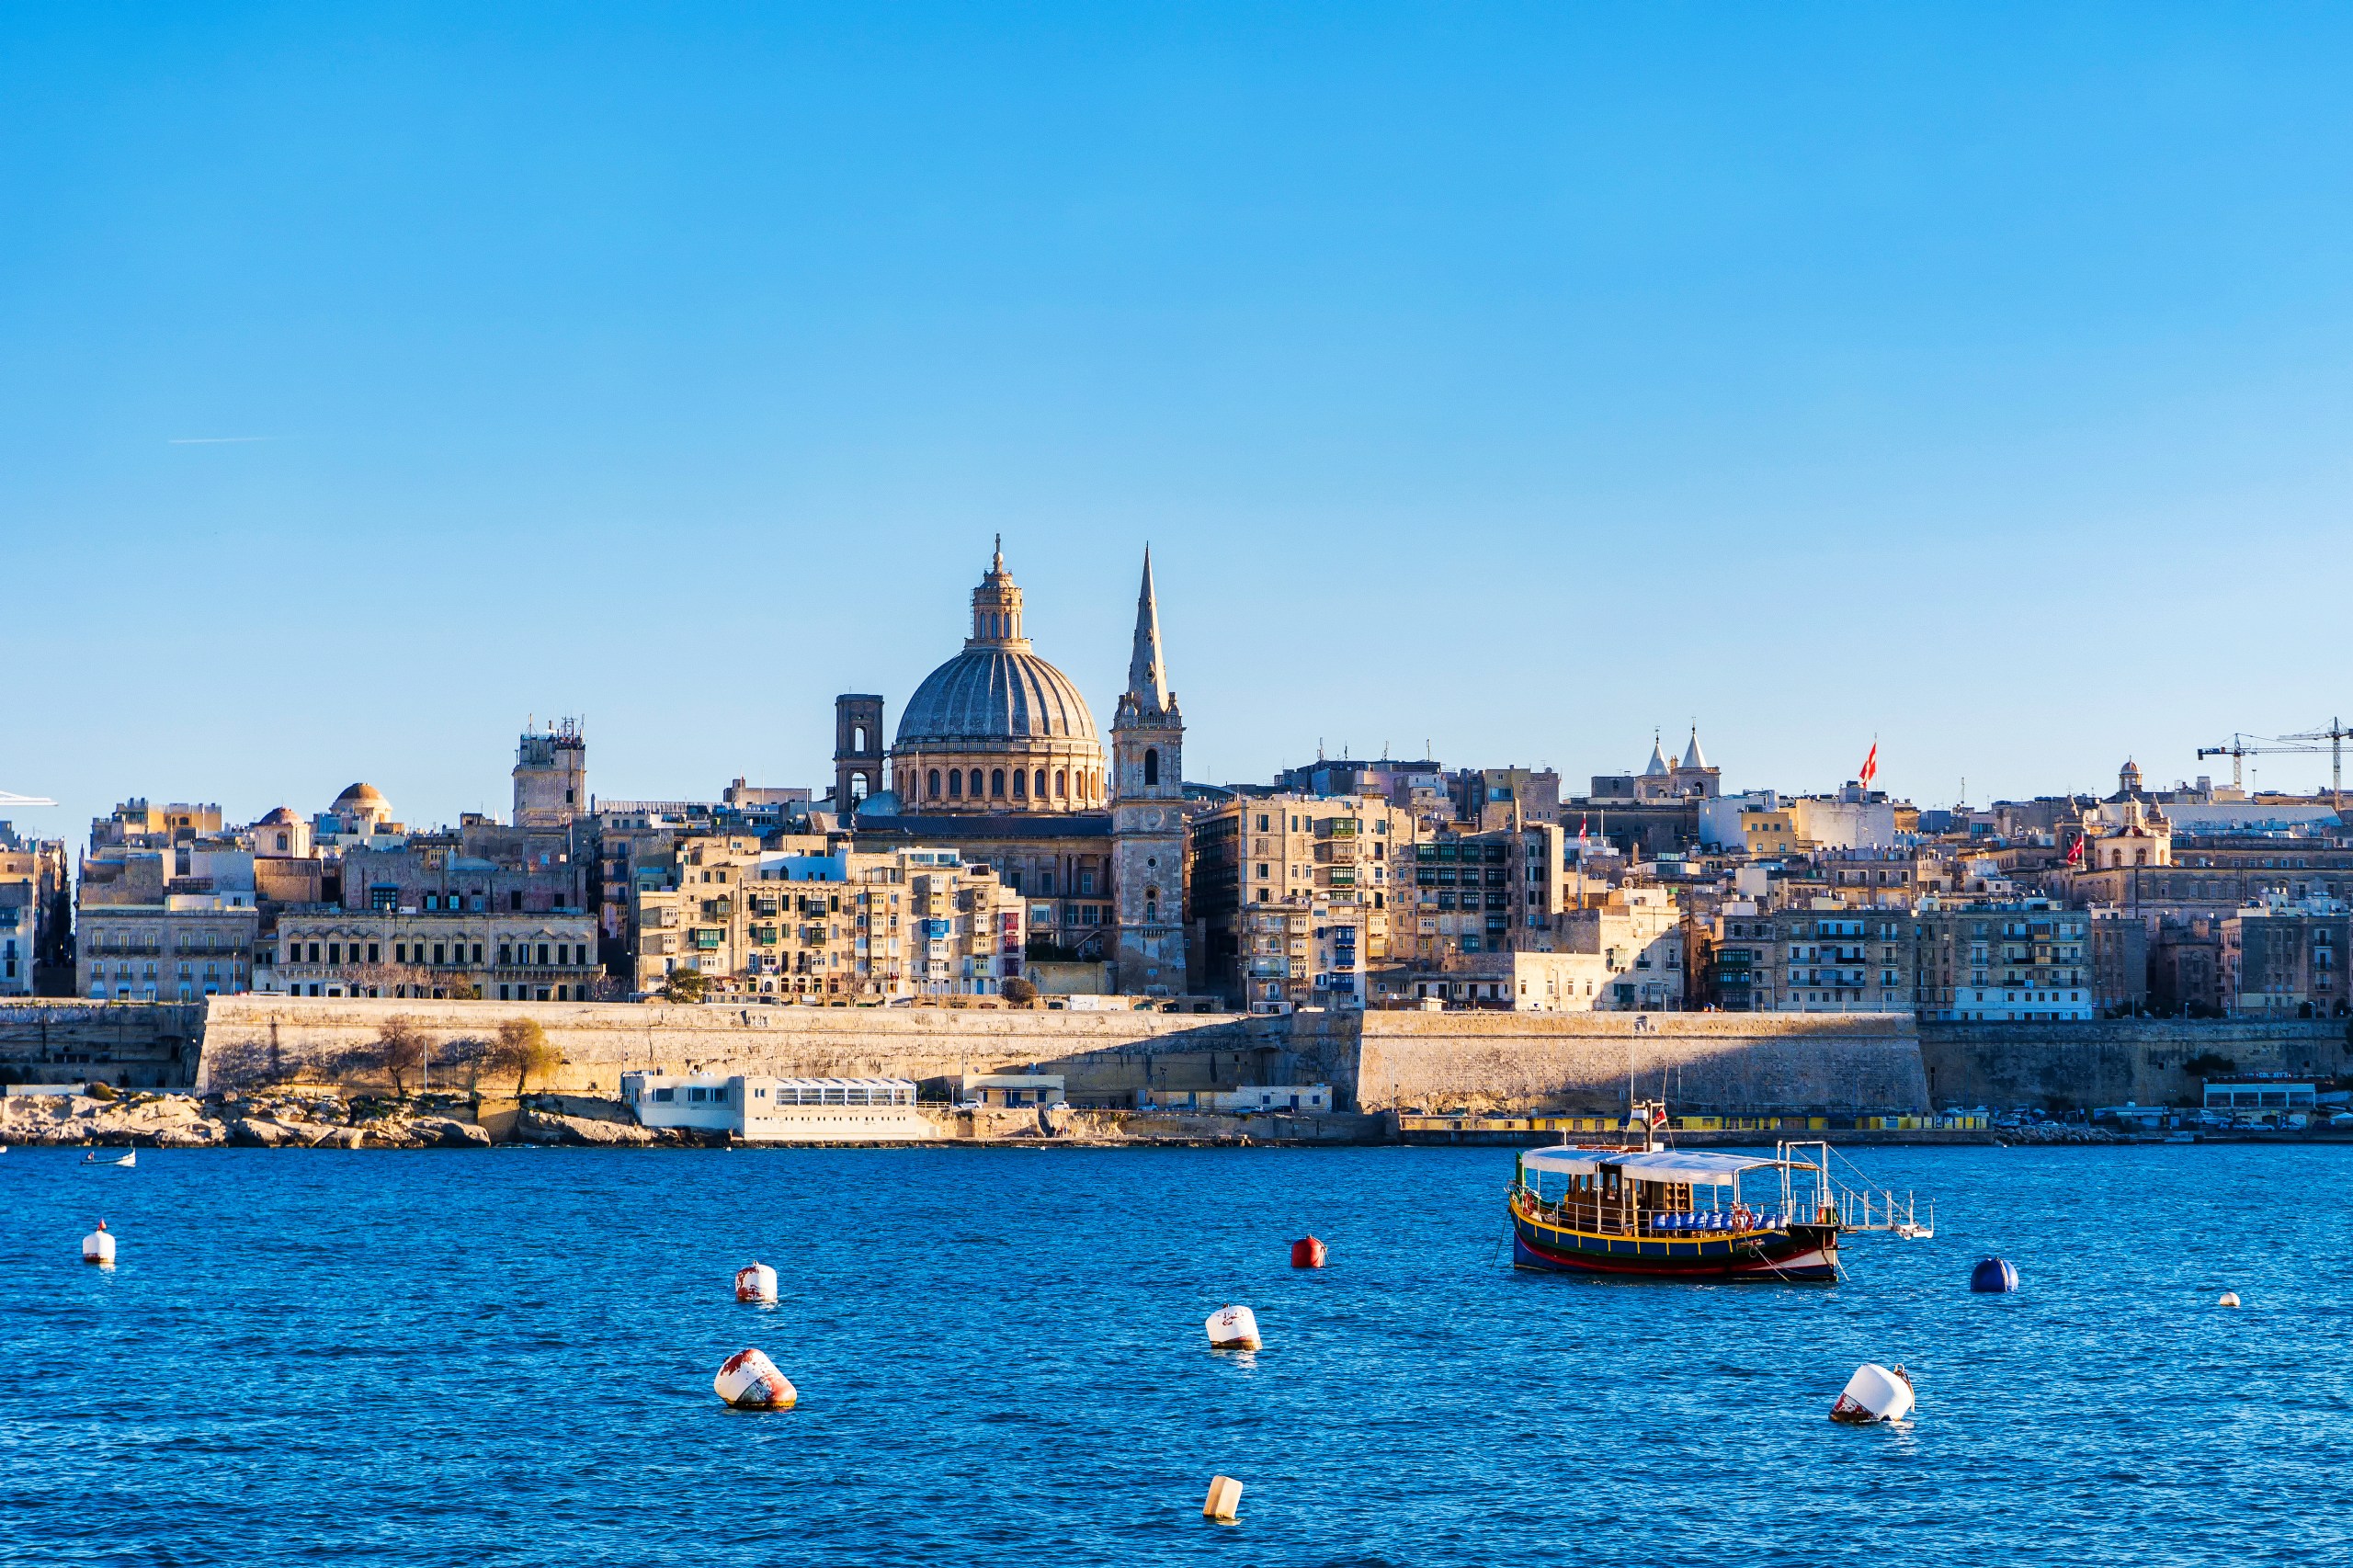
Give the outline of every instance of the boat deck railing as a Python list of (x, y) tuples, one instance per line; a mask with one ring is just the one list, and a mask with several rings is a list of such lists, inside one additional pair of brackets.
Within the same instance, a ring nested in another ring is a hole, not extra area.
[(1835, 1210), (1825, 1210), (1810, 1220), (1803, 1214), (1743, 1207), (1683, 1210), (1643, 1210), (1629, 1213), (1618, 1204), (1569, 1201), (1547, 1202), (1523, 1187), (1523, 1206), (1530, 1218), (1586, 1233), (1656, 1238), (1688, 1238), (1699, 1235), (1736, 1236), (1784, 1230), (1791, 1223), (1839, 1223)]

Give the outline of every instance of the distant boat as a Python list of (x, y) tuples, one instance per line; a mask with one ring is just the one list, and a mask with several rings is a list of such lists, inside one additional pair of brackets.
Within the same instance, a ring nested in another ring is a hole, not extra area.
[(133, 1167), (136, 1164), (136, 1151), (134, 1147), (117, 1159), (100, 1160), (95, 1152), (86, 1153), (83, 1164), (86, 1165), (101, 1165), (119, 1167)]

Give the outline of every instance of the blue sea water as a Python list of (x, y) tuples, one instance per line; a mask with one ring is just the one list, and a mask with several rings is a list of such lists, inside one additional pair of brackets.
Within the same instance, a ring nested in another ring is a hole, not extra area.
[[(2344, 1562), (2353, 1551), (2353, 1426), (2346, 1354), (2353, 1286), (2352, 1149), (2200, 1146), (1853, 1151), (1880, 1182), (1937, 1198), (1935, 1240), (1858, 1239), (1837, 1287), (1615, 1283), (1513, 1271), (1504, 1239), (1509, 1149), (276, 1153), (145, 1151), (135, 1172), (80, 1168), (78, 1151), (16, 1150), (0, 1165), (0, 1561), (64, 1563), (1495, 1563), (1534, 1557), (1586, 1564), (1900, 1562)], [(1904, 1361), (1920, 1392), (1904, 1427), (1845, 1428), (1824, 1415), (1862, 1360)], [(756, 1344), (799, 1385), (795, 1412), (736, 1414), (710, 1392), (722, 1359)], [(1267, 1348), (1249, 1358), (1207, 1351), (1201, 1320), (1235, 1301), (1256, 1310)], [(785, 1301), (767, 1311), (733, 1301), (733, 1271), (756, 1256), (779, 1268)], [(1237, 1526), (1199, 1517), (1208, 1479), (1222, 1471), (1245, 1483)], [(1967, 1276), (1987, 1252), (2018, 1264), (2018, 1295), (1972, 1296)], [(77, 1243), (101, 1215), (120, 1239), (119, 1267), (85, 1267)], [(1287, 1244), (1312, 1230), (1331, 1244), (1326, 1270), (1291, 1271)]]

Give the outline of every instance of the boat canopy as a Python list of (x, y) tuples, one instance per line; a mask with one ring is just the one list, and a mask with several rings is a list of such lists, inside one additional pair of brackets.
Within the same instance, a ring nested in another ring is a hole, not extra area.
[(1780, 1166), (1789, 1163), (1773, 1158), (1705, 1152), (1667, 1150), (1634, 1151), (1563, 1146), (1527, 1151), (1520, 1158), (1526, 1171), (1574, 1176), (1592, 1175), (1605, 1165), (1618, 1169), (1625, 1176), (1637, 1180), (1722, 1186), (1737, 1175), (1752, 1169)]

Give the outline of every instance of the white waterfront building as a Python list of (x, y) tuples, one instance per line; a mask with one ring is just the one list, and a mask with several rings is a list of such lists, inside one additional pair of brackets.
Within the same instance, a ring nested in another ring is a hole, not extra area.
[(916, 1085), (909, 1080), (888, 1078), (779, 1078), (761, 1075), (631, 1072), (621, 1076), (622, 1097), (642, 1126), (723, 1132), (746, 1142), (923, 1142), (939, 1135), (932, 1123), (915, 1108)]

